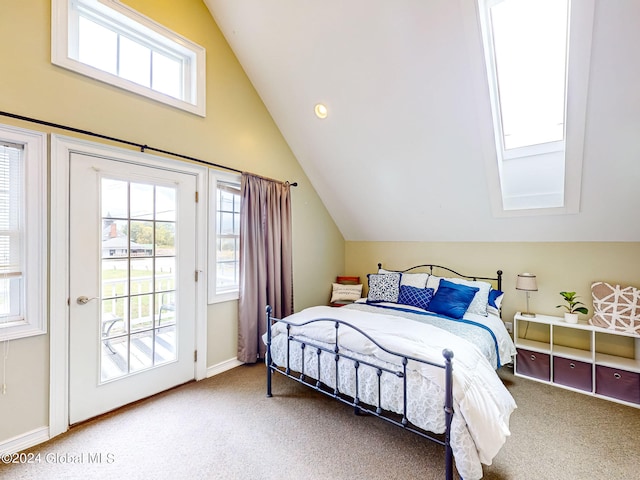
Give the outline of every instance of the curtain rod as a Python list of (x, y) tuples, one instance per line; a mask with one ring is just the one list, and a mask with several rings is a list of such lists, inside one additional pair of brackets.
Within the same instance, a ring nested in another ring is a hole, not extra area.
[[(0, 115), (12, 118), (42, 125), (65, 130), (116, 142), (139, 148), (142, 153), (148, 150), (176, 157), (196, 162), (202, 164), (222, 169), (239, 173), (244, 173), (243, 171), (235, 168), (210, 162), (204, 160), (189, 156), (129, 141), (118, 138), (100, 134), (86, 130), (28, 117), (2, 111), (0, 111)], [(289, 183), (289, 185), (294, 187), (298, 186), (297, 182)]]

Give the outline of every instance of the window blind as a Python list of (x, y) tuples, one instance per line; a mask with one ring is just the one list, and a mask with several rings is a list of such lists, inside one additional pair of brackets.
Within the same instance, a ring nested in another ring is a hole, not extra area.
[(24, 172), (23, 166), (24, 146), (3, 142), (0, 146), (0, 323), (4, 323), (18, 319), (22, 316), (22, 297), (23, 255), (23, 244)]

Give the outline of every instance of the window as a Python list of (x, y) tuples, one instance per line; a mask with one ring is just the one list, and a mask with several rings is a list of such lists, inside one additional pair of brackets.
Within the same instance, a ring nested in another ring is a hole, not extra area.
[(593, 4), (589, 0), (578, 5), (568, 0), (479, 0), (480, 22), (482, 32), (493, 123), (493, 128), (500, 181), (502, 211), (520, 211), (525, 214), (542, 208), (548, 213), (576, 213), (579, 207), (587, 75), (582, 76), (589, 63)]
[(205, 52), (203, 48), (195, 44), (147, 18), (116, 0), (52, 0), (52, 63), (102, 81), (205, 117)]
[(229, 300), (238, 298), (239, 288), (240, 219), (241, 192), (239, 176), (217, 172), (210, 172), (210, 199), (211, 225), (210, 232), (211, 238), (209, 243), (211, 249), (210, 254), (209, 303)]
[[(493, 39), (494, 69), (497, 84), (498, 100), (503, 150), (508, 150), (564, 140), (565, 91), (567, 36), (567, 18), (568, 0), (538, 0), (534, 5), (529, 1), (500, 1), (488, 9), (490, 16), (490, 33)], [(562, 144), (556, 148), (562, 150)]]
[(46, 333), (45, 303), (46, 299), (46, 177), (46, 135), (6, 126), (0, 126), (0, 341)]

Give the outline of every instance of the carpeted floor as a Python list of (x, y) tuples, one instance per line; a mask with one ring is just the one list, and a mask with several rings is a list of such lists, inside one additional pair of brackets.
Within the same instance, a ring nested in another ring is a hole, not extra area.
[[(239, 367), (201, 382), (187, 384), (74, 427), (68, 432), (30, 450), (34, 464), (0, 465), (0, 478), (37, 480), (44, 479), (172, 479), (278, 480), (285, 479), (412, 480), (442, 479), (444, 469), (443, 448), (372, 417), (355, 416), (351, 408), (279, 376), (274, 377), (274, 398), (265, 398), (264, 365)], [(638, 478), (640, 461), (640, 410), (515, 377), (505, 368), (499, 373), (519, 405), (511, 419), (512, 435), (491, 465), (485, 467), (485, 478), (491, 480), (551, 479), (556, 480), (608, 480)]]

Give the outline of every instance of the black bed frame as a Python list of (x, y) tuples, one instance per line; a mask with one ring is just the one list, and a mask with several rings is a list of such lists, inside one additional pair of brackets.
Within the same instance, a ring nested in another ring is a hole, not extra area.
[[(450, 445), (451, 423), (453, 418), (452, 369), (453, 352), (445, 348), (442, 352), (444, 360), (442, 365), (391, 351), (378, 343), (362, 330), (344, 321), (328, 318), (316, 319), (294, 326), (301, 326), (319, 322), (332, 322), (335, 327), (335, 345), (331, 349), (309, 341), (302, 341), (290, 333), (292, 324), (286, 320), (273, 318), (271, 306), (267, 306), (267, 332), (266, 355), (267, 377), (267, 397), (272, 397), (272, 374), (276, 372), (305, 385), (321, 393), (353, 407), (356, 415), (366, 414), (375, 416), (445, 447), (445, 480), (453, 480), (453, 453)], [(444, 400), (445, 422), (445, 433), (437, 436), (410, 423), (407, 418), (407, 365), (409, 360), (443, 369), (445, 373), (445, 396)], [(341, 365), (340, 358), (350, 361), (355, 371), (355, 398), (340, 392), (337, 380), (335, 388), (331, 388), (322, 382), (322, 378), (314, 379), (305, 375), (304, 351), (307, 348), (315, 349), (318, 375), (320, 378), (320, 357), (323, 351), (334, 356), (336, 379)], [(340, 328), (349, 328), (355, 330), (388, 354), (399, 360), (397, 367), (383, 367), (353, 357), (342, 351), (338, 341)], [(403, 383), (403, 414), (396, 414), (382, 409), (381, 386), (381, 377), (383, 373), (389, 373), (401, 379)], [(359, 368), (363, 365), (374, 368), (378, 378), (377, 405), (373, 406), (362, 403), (358, 397), (359, 387)], [(286, 324), (288, 340), (287, 344), (286, 367), (280, 367), (273, 363), (271, 353), (271, 327), (276, 321)], [(446, 267), (428, 264), (413, 267), (398, 272), (402, 273), (427, 268), (432, 275), (434, 268), (452, 273), (461, 278), (472, 280), (485, 280), (496, 281), (500, 291), (502, 282), (502, 271), (498, 270), (495, 278), (462, 275)], [(292, 372), (290, 365), (290, 356), (291, 348), (301, 348), (301, 372)], [(382, 268), (382, 264), (378, 263), (378, 269)]]

